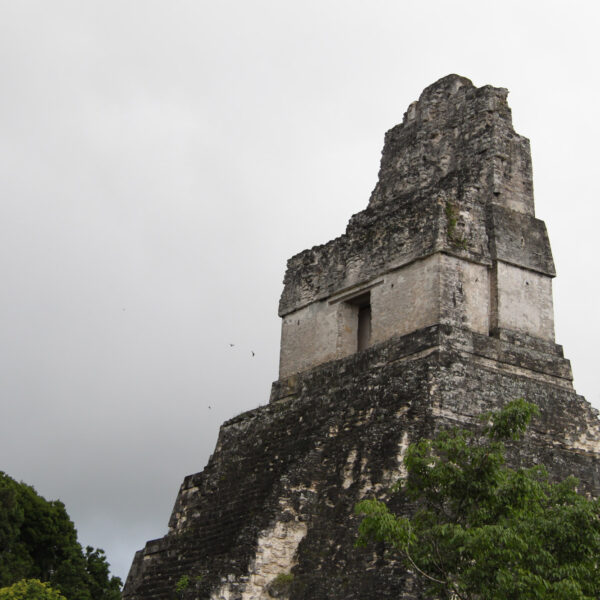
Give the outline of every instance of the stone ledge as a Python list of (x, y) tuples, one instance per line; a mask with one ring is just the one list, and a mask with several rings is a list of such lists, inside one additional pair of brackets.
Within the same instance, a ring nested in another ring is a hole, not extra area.
[[(499, 363), (507, 368), (512, 367), (518, 369), (519, 374), (536, 378), (542, 375), (545, 382), (572, 389), (572, 374), (569, 360), (563, 358), (562, 346), (515, 331), (505, 330), (499, 331), (496, 336), (486, 336), (469, 330), (446, 325), (433, 325), (400, 337), (396, 337), (348, 357), (328, 362), (308, 370), (273, 382), (269, 403), (274, 403), (295, 397), (304, 388), (315, 389), (314, 382), (328, 380), (346, 372), (354, 373), (378, 368), (385, 364), (398, 361), (410, 360), (430, 349), (437, 349), (448, 352), (454, 350)], [(228, 425), (245, 418), (243, 414), (224, 424)]]

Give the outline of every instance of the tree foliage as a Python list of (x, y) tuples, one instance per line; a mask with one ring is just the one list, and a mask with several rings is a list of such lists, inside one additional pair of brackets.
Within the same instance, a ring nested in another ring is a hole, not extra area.
[(35, 579), (49, 583), (69, 600), (120, 600), (120, 578), (110, 576), (108, 564), (102, 550), (87, 547), (85, 554), (77, 540), (77, 533), (61, 501), (48, 501), (36, 493), (33, 487), (17, 482), (0, 471), (0, 586), (6, 587), (26, 579)]
[(36, 579), (24, 579), (8, 587), (0, 588), (0, 600), (66, 600), (64, 596), (54, 589), (47, 583), (43, 583)]
[(423, 580), (432, 595), (440, 599), (483, 600), (590, 600), (600, 598), (600, 503), (577, 493), (577, 480), (572, 477), (558, 483), (552, 483), (544, 467), (512, 469), (506, 465), (504, 440), (520, 440), (537, 408), (523, 400), (515, 400), (498, 412), (488, 415), (488, 424), (478, 433), (457, 428), (442, 432), (432, 440), (422, 440), (409, 446), (404, 461), (408, 475), (392, 491), (392, 497), (397, 494), (417, 507), (410, 517), (396, 515), (381, 501), (370, 499), (357, 503), (356, 511), (362, 518), (359, 528), (358, 545), (379, 541), (404, 561), (406, 567)]

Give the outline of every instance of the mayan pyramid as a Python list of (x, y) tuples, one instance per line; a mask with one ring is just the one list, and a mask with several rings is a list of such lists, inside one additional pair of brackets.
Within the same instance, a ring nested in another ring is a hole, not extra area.
[[(519, 396), (537, 404), (542, 411), (513, 461), (545, 464), (556, 477), (577, 476), (588, 491), (599, 493), (600, 426), (596, 412), (573, 388), (570, 364), (554, 338), (552, 283), (555, 271), (545, 223), (535, 218), (529, 142), (513, 130), (506, 89), (485, 86), (478, 89), (467, 79), (452, 74), (429, 86), (405, 113), (403, 121), (386, 133), (378, 181), (366, 209), (350, 218), (345, 235), (292, 257), (288, 262), (279, 310), (282, 321), (280, 372), (267, 404), (223, 423), (216, 448), (204, 470), (185, 478), (174, 506), (167, 536), (147, 543), (135, 556), (122, 597), (128, 600), (183, 599), (242, 600), (285, 598), (290, 600), (413, 599), (422, 597), (412, 574), (375, 551), (354, 549), (357, 521), (352, 513), (355, 503), (366, 496), (384, 497), (389, 486), (403, 474), (403, 456), (409, 443), (450, 425), (475, 423), (478, 415)], [(182, 576), (189, 577), (189, 586), (177, 596), (174, 588)]]

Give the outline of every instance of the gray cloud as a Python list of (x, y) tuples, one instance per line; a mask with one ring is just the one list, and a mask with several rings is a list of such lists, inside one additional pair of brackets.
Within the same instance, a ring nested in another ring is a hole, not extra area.
[(504, 2), (502, 8), (477, 2), (311, 2), (21, 1), (0, 0), (0, 183), (1, 361), (0, 469), (35, 486), (45, 496), (64, 500), (84, 542), (105, 548), (116, 573), (125, 576), (135, 549), (163, 533), (182, 476), (201, 469), (211, 454), (221, 421), (265, 402), (277, 373), (279, 326), (276, 311), (286, 259), (295, 252), (341, 234), (350, 215), (364, 208), (376, 179), (383, 136), (426, 85), (453, 71), (472, 78), (475, 83), (509, 87), (516, 130), (532, 139), (538, 217), (547, 221), (559, 274), (555, 286), (558, 339), (573, 362), (577, 389), (599, 406), (594, 340), (600, 333), (595, 311), (599, 295), (596, 237), (599, 208), (596, 179), (599, 78), (591, 63), (598, 52), (596, 8), (590, 3)]

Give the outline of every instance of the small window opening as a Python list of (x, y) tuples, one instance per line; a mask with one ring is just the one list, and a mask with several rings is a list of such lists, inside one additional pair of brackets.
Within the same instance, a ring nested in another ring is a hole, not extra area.
[(369, 347), (371, 335), (371, 316), (370, 293), (366, 293), (349, 301), (349, 303), (357, 307), (358, 311), (357, 336), (357, 351), (363, 350)]
[(359, 308), (358, 321), (357, 344), (357, 350), (360, 351), (365, 349), (370, 345), (371, 329), (371, 309), (370, 305)]

